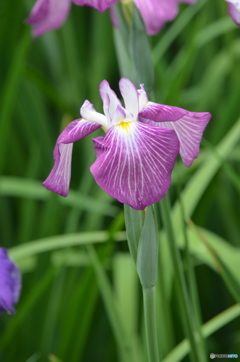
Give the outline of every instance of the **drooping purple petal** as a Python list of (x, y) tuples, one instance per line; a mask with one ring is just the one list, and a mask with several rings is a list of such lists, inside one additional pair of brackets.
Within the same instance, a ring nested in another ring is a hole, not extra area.
[(11, 314), (15, 313), (14, 307), (17, 302), (19, 298), (21, 287), (21, 275), (19, 270), (17, 267), (8, 256), (6, 249), (0, 247), (0, 313), (7, 312)]
[(129, 79), (125, 78), (121, 78), (119, 82), (119, 88), (125, 104), (125, 108), (132, 114), (134, 119), (137, 119), (138, 112), (139, 110), (139, 106), (138, 95), (137, 90), (134, 84)]
[(148, 34), (151, 35), (157, 34), (166, 22), (172, 21), (176, 16), (178, 12), (178, 7), (179, 3), (183, 2), (191, 4), (196, 2), (198, 0), (140, 0), (133, 0), (135, 3), (142, 17)]
[(36, 23), (39, 21), (40, 21), (46, 17), (49, 9), (49, 0), (37, 0), (37, 1), (34, 6), (29, 17), (27, 18), (27, 22), (30, 23)]
[(72, 0), (76, 5), (80, 5), (81, 6), (86, 5), (92, 7), (101, 12), (103, 12), (110, 7), (119, 1), (120, 0)]
[(149, 1), (143, 0), (134, 0), (135, 3), (143, 19), (146, 29), (146, 30), (149, 35), (153, 35), (159, 32), (159, 31), (165, 23), (172, 20), (176, 17), (178, 10), (178, 5), (176, 0), (147, 0)]
[(71, 0), (38, 0), (34, 6), (30, 15), (26, 20), (26, 22), (32, 25), (32, 31), (34, 38), (42, 34), (51, 30), (59, 28), (65, 21), (68, 15), (70, 8), (71, 4)]
[(65, 197), (68, 195), (70, 181), (71, 175), (71, 169), (72, 151), (73, 143), (83, 138), (91, 133), (101, 127), (101, 125), (97, 123), (87, 121), (83, 119), (72, 121), (66, 128), (65, 128), (58, 138), (54, 150), (53, 154), (54, 162), (54, 166), (46, 180), (41, 184), (49, 190)]
[(110, 128), (105, 137), (99, 137), (93, 140), (94, 141), (97, 158), (90, 170), (99, 186), (112, 197), (116, 198), (120, 202), (128, 204), (134, 208), (140, 210), (158, 201), (165, 196), (170, 185), (172, 169), (179, 150), (179, 142), (174, 131), (146, 125), (139, 122), (128, 122)]
[(150, 102), (139, 114), (139, 120), (144, 123), (152, 125), (157, 125), (162, 128), (162, 127), (172, 129), (175, 131), (180, 143), (180, 154), (185, 165), (190, 167), (194, 159), (198, 157), (199, 150), (200, 144), (204, 130), (211, 118), (211, 114), (207, 112), (190, 112), (181, 108), (163, 105)]
[(100, 84), (99, 88), (99, 92), (103, 103), (104, 112), (108, 120), (109, 124), (111, 123), (113, 117), (118, 105), (122, 106), (121, 105), (121, 103), (115, 93), (110, 87), (108, 82), (105, 80), (103, 80)]
[(228, 10), (229, 14), (233, 20), (237, 25), (240, 25), (240, 1), (238, 0), (226, 0), (224, 1), (228, 2)]

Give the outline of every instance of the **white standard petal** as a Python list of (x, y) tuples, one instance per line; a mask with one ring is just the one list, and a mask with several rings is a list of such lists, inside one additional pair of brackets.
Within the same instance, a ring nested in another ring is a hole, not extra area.
[(135, 119), (137, 119), (138, 114), (139, 110), (139, 99), (136, 87), (135, 86), (129, 79), (125, 78), (121, 78), (120, 82), (119, 80), (119, 85), (120, 91), (124, 100), (125, 106), (126, 109), (132, 114)]
[(126, 123), (130, 122), (135, 121), (133, 118), (132, 114), (125, 109), (121, 106), (118, 106), (114, 114), (112, 121), (112, 125), (117, 125), (119, 124)]
[(148, 101), (148, 97), (146, 92), (144, 88), (144, 84), (140, 84), (140, 89), (137, 89), (138, 96), (139, 102), (139, 112), (145, 107), (147, 106)]
[(110, 124), (107, 119), (104, 115), (96, 111), (93, 105), (87, 100), (86, 100), (80, 110), (80, 113), (81, 115), (86, 121), (93, 122), (97, 123), (108, 129), (110, 126)]
[(109, 83), (105, 80), (103, 80), (100, 84), (99, 88), (99, 92), (103, 103), (104, 112), (107, 118), (109, 124), (111, 124), (112, 119), (116, 110), (118, 105), (122, 106), (121, 105), (121, 103), (117, 97), (114, 91), (110, 88)]

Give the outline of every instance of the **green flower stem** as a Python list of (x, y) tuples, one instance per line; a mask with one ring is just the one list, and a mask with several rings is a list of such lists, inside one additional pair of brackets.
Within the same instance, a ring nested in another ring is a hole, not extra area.
[(167, 196), (161, 200), (160, 204), (163, 222), (167, 235), (174, 267), (175, 271), (175, 274), (177, 282), (178, 290), (182, 306), (182, 309), (186, 326), (186, 330), (189, 341), (191, 348), (192, 357), (192, 361), (199, 361), (198, 356), (197, 347), (194, 335), (195, 330), (191, 316), (192, 310), (189, 300), (187, 292), (186, 284), (184, 278), (183, 271), (181, 263), (179, 251), (176, 244), (175, 239), (170, 213), (169, 197)]
[(156, 317), (155, 298), (155, 287), (150, 287), (152, 288), (143, 288), (144, 311), (145, 321), (145, 325), (147, 344), (148, 362), (159, 362), (158, 346), (157, 339)]

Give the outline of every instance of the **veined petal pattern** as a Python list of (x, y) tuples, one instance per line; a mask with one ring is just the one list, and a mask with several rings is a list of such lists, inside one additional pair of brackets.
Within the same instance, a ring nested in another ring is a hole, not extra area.
[(68, 195), (70, 181), (71, 175), (71, 169), (72, 153), (73, 143), (83, 138), (97, 129), (101, 127), (101, 125), (96, 123), (90, 122), (83, 119), (72, 121), (66, 128), (65, 128), (58, 138), (54, 150), (53, 154), (54, 162), (54, 166), (46, 180), (41, 184), (49, 190), (59, 194), (65, 197)]
[(181, 108), (157, 104), (156, 103), (152, 103), (142, 110), (139, 115), (139, 119), (144, 123), (152, 125), (157, 125), (164, 128), (172, 129), (175, 131), (180, 143), (180, 154), (185, 165), (190, 167), (194, 159), (198, 157), (199, 150), (200, 144), (204, 130), (211, 118), (211, 114), (207, 112), (190, 112)]
[(140, 210), (158, 201), (166, 195), (170, 186), (172, 169), (179, 150), (179, 142), (174, 131), (146, 125), (139, 122), (128, 122), (130, 123), (120, 124), (109, 129), (105, 137), (99, 137), (93, 140), (94, 141), (97, 158), (90, 170), (99, 186), (106, 192), (120, 202), (128, 204), (134, 208)]

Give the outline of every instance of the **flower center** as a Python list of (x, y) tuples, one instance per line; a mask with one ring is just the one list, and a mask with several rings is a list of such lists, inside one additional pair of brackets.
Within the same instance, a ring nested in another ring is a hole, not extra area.
[(117, 126), (128, 134), (130, 133), (131, 123), (133, 122), (129, 121), (125, 121), (123, 120), (119, 122), (116, 126)]

